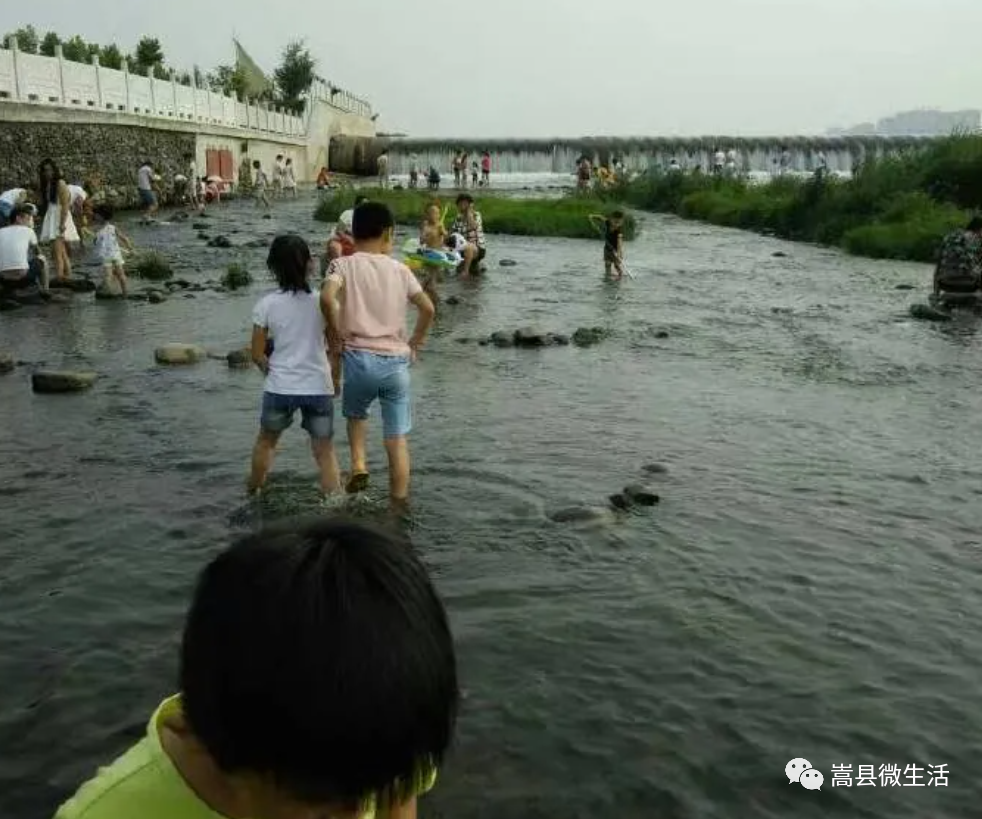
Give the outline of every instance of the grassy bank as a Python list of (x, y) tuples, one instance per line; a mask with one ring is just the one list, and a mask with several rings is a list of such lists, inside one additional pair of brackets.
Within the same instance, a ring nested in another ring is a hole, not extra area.
[(788, 239), (838, 246), (851, 253), (870, 257), (933, 262), (939, 241), (947, 231), (964, 225), (973, 209), (982, 207), (982, 136), (957, 136), (920, 148), (912, 148), (897, 156), (867, 161), (852, 180), (780, 178), (766, 184), (753, 185), (740, 180), (719, 179), (703, 175), (651, 173), (610, 194), (642, 209), (668, 213), (721, 225), (770, 233)]
[[(593, 213), (606, 213), (617, 208), (612, 202), (601, 202), (595, 199), (579, 197), (569, 197), (558, 199), (522, 199), (478, 193), (474, 196), (477, 210), (481, 211), (485, 233), (540, 237), (583, 238), (597, 238), (598, 234), (587, 217)], [(456, 212), (454, 205), (456, 192), (451, 190), (435, 196), (427, 191), (362, 190), (340, 190), (333, 196), (322, 200), (315, 211), (315, 219), (326, 222), (335, 222), (344, 210), (353, 206), (355, 196), (360, 193), (374, 200), (385, 202), (392, 210), (398, 223), (415, 225), (421, 222), (425, 207), (435, 199), (442, 208), (449, 206), (447, 221), (448, 228)], [(636, 233), (636, 223), (629, 214), (625, 222), (625, 238), (633, 239)]]

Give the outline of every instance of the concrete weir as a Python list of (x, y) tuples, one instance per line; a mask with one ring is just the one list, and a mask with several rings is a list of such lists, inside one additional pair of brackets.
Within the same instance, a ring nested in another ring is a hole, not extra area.
[(66, 61), (59, 45), (53, 58), (20, 52), (12, 39), (10, 48), (0, 49), (0, 146), (0, 187), (14, 187), (36, 178), (39, 161), (54, 158), (70, 181), (79, 182), (98, 175), (106, 186), (135, 188), (135, 168), (149, 158), (168, 183), (176, 173), (187, 172), (186, 153), (194, 154), (199, 171), (236, 183), (242, 159), (260, 160), (268, 170), (278, 153), (292, 159), (298, 182), (312, 182), (322, 167), (331, 166), (330, 149), (332, 136), (349, 135), (371, 140), (376, 133), (371, 104), (320, 79), (308, 91), (306, 110), (300, 116), (267, 104), (228, 96), (195, 85), (145, 76), (130, 71), (125, 60), (122, 70), (104, 68), (94, 56), (89, 64)]
[(414, 155), (423, 170), (431, 166), (446, 174), (455, 153), (463, 149), (471, 162), (486, 150), (491, 153), (493, 170), (500, 173), (571, 173), (579, 156), (585, 155), (595, 162), (604, 164), (618, 159), (630, 170), (644, 170), (654, 165), (667, 165), (674, 157), (684, 167), (710, 169), (716, 150), (736, 152), (738, 169), (747, 172), (765, 172), (779, 169), (782, 155), (786, 152), (789, 171), (813, 171), (823, 159), (829, 171), (850, 172), (856, 164), (871, 156), (881, 156), (924, 144), (933, 137), (738, 137), (722, 135), (699, 137), (604, 137), (532, 139), (437, 139), (385, 138), (362, 140), (340, 136), (331, 142), (338, 153), (350, 158), (354, 172), (374, 173), (375, 159), (386, 148), (390, 156), (390, 173), (407, 174)]

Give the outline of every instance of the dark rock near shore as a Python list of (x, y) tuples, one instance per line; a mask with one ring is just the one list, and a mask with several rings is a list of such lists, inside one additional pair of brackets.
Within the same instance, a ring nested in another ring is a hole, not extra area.
[(265, 213), (262, 218), (265, 220), (270, 220), (272, 219), (272, 215), (268, 213)]
[(445, 304), (453, 306), (461, 303), (461, 299), (456, 296), (450, 296), (445, 300)]
[(208, 247), (227, 249), (233, 247), (233, 244), (227, 236), (219, 235), (208, 241)]
[(208, 223), (200, 222), (195, 222), (191, 224), (192, 229), (200, 231), (203, 230), (207, 230), (209, 227)]
[(910, 291), (916, 289), (916, 286), (911, 284), (897, 284), (894, 289), (900, 291)]
[(197, 238), (200, 240), (209, 240), (210, 236), (206, 233), (202, 232), (197, 233)]
[(65, 280), (55, 279), (51, 280), (48, 287), (53, 290), (68, 290), (78, 293), (86, 293), (93, 292), (97, 289), (97, 285), (92, 279), (80, 277), (71, 277)]
[(92, 386), (98, 377), (96, 373), (88, 372), (54, 371), (39, 371), (32, 374), (32, 388), (34, 392), (49, 394), (67, 393), (84, 391)]
[(623, 491), (623, 496), (633, 504), (641, 506), (654, 506), (660, 502), (660, 496), (648, 487), (636, 484), (625, 487)]
[(495, 331), (490, 338), (490, 343), (499, 348), (504, 348), (513, 347), (515, 344), (515, 334), (504, 331)]
[(662, 330), (655, 333), (655, 339), (668, 339), (671, 335), (666, 331)]
[(0, 374), (6, 374), (12, 372), (16, 366), (16, 362), (14, 358), (8, 354), (4, 353), (0, 353)]
[(503, 259), (499, 261), (499, 266), (504, 267), (513, 267), (517, 266), (517, 261), (510, 259)]
[(158, 290), (152, 290), (148, 292), (147, 297), (150, 304), (160, 304), (165, 302), (168, 300), (168, 296), (164, 293)]
[(777, 258), (787, 258), (788, 254), (782, 251), (777, 251), (773, 253), (772, 252), (772, 257)]
[(594, 327), (590, 328), (582, 327), (576, 330), (572, 337), (572, 343), (579, 347), (588, 347), (599, 343), (608, 337), (608, 333), (603, 327)]
[(624, 495), (619, 493), (610, 495), (608, 499), (612, 507), (619, 510), (625, 510), (631, 507), (631, 501)]

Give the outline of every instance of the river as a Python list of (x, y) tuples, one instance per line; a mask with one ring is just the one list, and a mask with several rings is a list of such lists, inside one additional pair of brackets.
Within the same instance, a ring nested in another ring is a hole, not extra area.
[[(462, 301), (447, 308), (415, 373), (415, 537), (452, 614), (466, 694), (456, 750), (420, 816), (458, 818), (777, 819), (837, 816), (913, 819), (974, 816), (982, 793), (973, 767), (982, 756), (981, 467), (974, 449), (982, 439), (979, 323), (917, 324), (904, 317), (912, 294), (894, 289), (897, 283), (926, 284), (926, 267), (877, 261), (647, 214), (626, 258), (634, 278), (615, 285), (602, 282), (599, 243), (492, 237), (489, 273), (479, 284), (448, 286)], [(224, 352), (242, 345), (261, 280), (247, 293), (172, 299), (161, 305), (77, 302), (0, 315), (0, 348), (30, 362), (97, 370), (103, 377), (90, 392), (73, 396), (32, 396), (26, 366), (0, 380), (4, 432), (0, 442), (0, 812), (5, 819), (41, 819), (84, 778), (139, 736), (154, 705), (174, 688), (178, 633), (195, 574), (238, 528), (247, 458), (256, 423), (261, 376), (210, 361), (189, 369), (155, 368), (151, 350), (167, 341), (193, 341)], [(236, 258), (260, 273), (265, 250), (207, 250), (186, 226), (131, 229), (138, 243), (165, 248), (188, 278), (212, 278)], [(594, 504), (640, 478), (651, 461), (668, 467), (655, 481), (663, 503), (595, 528), (551, 523), (548, 512), (575, 503)], [(567, 333), (582, 325), (607, 325), (613, 335), (594, 348), (497, 349), (456, 340), (529, 324)], [(832, 787), (832, 765), (948, 765), (946, 787)], [(237, 203), (211, 221), (237, 241), (288, 227), (321, 236), (306, 200), (279, 206), (270, 222)], [(291, 431), (277, 466), (289, 481), (314, 481), (303, 434)], [(820, 792), (787, 783), (785, 763), (802, 756), (825, 775)]]

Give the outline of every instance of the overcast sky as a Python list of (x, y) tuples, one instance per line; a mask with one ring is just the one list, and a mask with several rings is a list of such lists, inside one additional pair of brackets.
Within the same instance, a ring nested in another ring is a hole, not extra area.
[(160, 38), (170, 64), (182, 68), (232, 61), (232, 34), (271, 73), (285, 42), (305, 38), (324, 77), (373, 102), (382, 129), (406, 131), (415, 136), (533, 137), (602, 135), (817, 134), (834, 125), (851, 125), (915, 107), (982, 108), (982, 0), (705, 0), (662, 3), (655, 0), (379, 0), (344, 4), (335, 0), (50, 0), (29, 4), (0, 0), (0, 31), (28, 24), (95, 41), (114, 41), (128, 49), (144, 34)]

